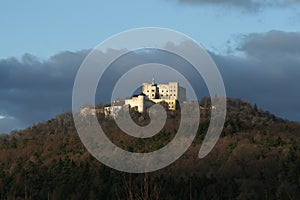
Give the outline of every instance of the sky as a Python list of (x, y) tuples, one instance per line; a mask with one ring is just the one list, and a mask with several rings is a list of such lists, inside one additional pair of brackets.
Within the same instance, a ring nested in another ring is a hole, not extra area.
[(300, 122), (300, 93), (298, 88), (300, 80), (300, 0), (267, 0), (263, 1), (253, 0), (170, 0), (94, 1), (61, 1), (55, 0), (49, 1), (27, 0), (29, 1), (2, 0), (0, 9), (0, 133), (5, 133), (26, 127), (51, 118), (60, 113), (71, 110), (71, 99), (73, 82), (77, 71), (82, 61), (91, 49), (110, 36), (129, 29), (144, 27), (160, 27), (173, 29), (181, 32), (193, 38), (208, 51), (216, 63), (223, 77), (227, 95), (231, 97), (240, 97), (252, 103), (281, 117)]

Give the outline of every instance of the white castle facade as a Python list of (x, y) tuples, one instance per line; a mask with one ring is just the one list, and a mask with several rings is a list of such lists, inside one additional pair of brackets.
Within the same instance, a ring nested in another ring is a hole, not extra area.
[(104, 112), (105, 116), (115, 118), (118, 114), (118, 113), (124, 106), (128, 106), (135, 109), (140, 113), (144, 112), (148, 108), (155, 103), (166, 102), (169, 110), (177, 110), (177, 103), (180, 102), (186, 101), (186, 89), (180, 86), (178, 82), (170, 82), (166, 84), (156, 84), (153, 78), (152, 82), (146, 82), (142, 83), (142, 93), (138, 95), (133, 95), (131, 99), (120, 100), (116, 100), (109, 106), (104, 107)]
[(142, 93), (146, 95), (147, 98), (155, 103), (158, 103), (164, 101), (169, 104), (169, 109), (172, 110), (176, 110), (176, 102), (182, 102), (186, 100), (186, 89), (182, 87), (180, 87), (178, 82), (170, 82), (167, 84), (155, 84), (155, 82), (153, 78), (152, 83), (143, 83), (142, 86)]
[(151, 83), (146, 82), (142, 84), (142, 93), (139, 95), (135, 95), (130, 99), (126, 99), (125, 101), (125, 105), (129, 105), (132, 108), (137, 108), (137, 111), (142, 112), (143, 112), (154, 103), (166, 102), (168, 105), (169, 110), (176, 110), (177, 108), (177, 102), (181, 102), (186, 100), (186, 89), (182, 87), (180, 87), (178, 82), (170, 82), (167, 84), (156, 84), (154, 80), (154, 78)]

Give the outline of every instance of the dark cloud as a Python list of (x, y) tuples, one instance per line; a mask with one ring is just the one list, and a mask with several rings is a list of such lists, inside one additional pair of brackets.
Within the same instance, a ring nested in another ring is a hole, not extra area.
[(225, 56), (211, 54), (222, 72), (229, 95), (241, 97), (257, 103), (262, 107), (271, 111), (283, 117), (286, 117), (292, 120), (300, 121), (300, 93), (297, 89), (300, 84), (300, 33), (292, 32), (270, 31), (270, 32), (258, 34), (250, 34), (245, 36), (238, 49), (243, 52), (246, 56)]
[[(300, 33), (292, 33), (277, 31), (271, 31), (267, 33), (245, 35), (237, 50), (244, 52), (244, 56), (222, 55), (218, 55), (212, 52), (210, 54), (219, 68), (224, 80), (227, 94), (230, 97), (238, 97), (243, 98), (253, 103), (257, 103), (261, 108), (266, 109), (282, 117), (286, 117), (292, 120), (300, 121), (300, 93), (298, 87), (300, 84)], [(0, 120), (0, 133), (9, 131), (18, 128), (23, 128), (34, 123), (46, 120), (62, 112), (71, 110), (71, 97), (74, 80), (78, 69), (89, 50), (76, 52), (63, 52), (55, 55), (46, 61), (42, 61), (32, 55), (26, 54), (19, 60), (14, 58), (4, 59), (0, 60), (0, 116), (10, 116)], [(170, 58), (166, 61), (167, 57), (158, 57), (157, 59), (169, 66), (174, 65), (175, 60)], [(119, 70), (113, 70), (108, 76), (107, 85), (103, 87), (109, 88), (111, 79), (108, 77), (118, 76)], [(96, 99), (104, 101), (109, 99), (101, 98), (110, 92), (104, 89), (103, 93), (97, 95)], [(192, 74), (186, 73), (190, 82), (197, 82)], [(107, 56), (114, 55), (115, 50), (106, 51)], [(206, 88), (201, 87), (196, 93), (203, 95), (202, 93)], [(149, 57), (134, 57), (134, 59), (149, 59)], [(116, 69), (120, 69), (120, 64), (127, 64), (123, 62), (116, 65)], [(188, 45), (183, 42), (179, 45)]]
[[(233, 97), (239, 97), (247, 100), (253, 103), (257, 103), (262, 108), (270, 111), (282, 117), (297, 121), (300, 121), (300, 93), (296, 90), (300, 82), (299, 78), (300, 74), (300, 69), (296, 67), (294, 62), (287, 60), (281, 62), (285, 64), (272, 65), (273, 60), (261, 60), (254, 57), (250, 58), (250, 57), (243, 58), (231, 56), (223, 56), (211, 54), (218, 66), (222, 74), (228, 96)], [(300, 59), (297, 64), (299, 67), (300, 63)]]
[(273, 30), (269, 32), (261, 34), (252, 34), (246, 35), (243, 39), (239, 48), (238, 49), (246, 53), (250, 56), (260, 57), (271, 56), (277, 58), (281, 58), (284, 56), (300, 56), (300, 34), (297, 32), (286, 32)]
[[(22, 128), (31, 124), (48, 119), (61, 112), (68, 110), (70, 111), (72, 86), (76, 72), (88, 51), (73, 52), (63, 52), (55, 55), (46, 61), (40, 61), (32, 55), (26, 54), (19, 60), (14, 58), (4, 59), (0, 60), (0, 115), (7, 115), (12, 117), (0, 120), (0, 133), (13, 129)], [(14, 123), (14, 127), (10, 127), (11, 123)]]

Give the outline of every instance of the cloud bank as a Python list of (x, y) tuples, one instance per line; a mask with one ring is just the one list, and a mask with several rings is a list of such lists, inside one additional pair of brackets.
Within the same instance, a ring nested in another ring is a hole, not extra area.
[(9, 131), (13, 129), (23, 128), (31, 124), (48, 119), (56, 114), (71, 109), (71, 97), (72, 87), (76, 72), (81, 63), (87, 54), (87, 51), (81, 51), (79, 52), (63, 52), (55, 55), (46, 61), (40, 61), (34, 56), (27, 54), (24, 55), (21, 60), (13, 58), (4, 59), (0, 60), (0, 115), (5, 116), (11, 116), (10, 118), (0, 119), (0, 133)]
[(276, 113), (281, 116), (294, 120), (300, 121), (300, 91), (297, 89), (300, 84), (300, 32), (284, 32), (275, 30), (266, 33), (245, 35), (237, 49), (245, 54), (245, 56), (231, 56), (213, 55), (214, 59), (217, 63), (222, 71), (229, 95), (242, 97), (257, 103), (264, 108)]
[[(244, 56), (232, 55), (220, 55), (210, 52), (220, 71), (224, 80), (226, 91), (229, 97), (241, 97), (249, 101), (282, 117), (286, 117), (292, 120), (300, 121), (300, 93), (298, 87), (300, 83), (300, 32), (284, 32), (275, 30), (265, 33), (256, 33), (245, 35), (235, 50), (242, 52)], [(71, 97), (73, 84), (77, 71), (89, 50), (74, 52), (62, 52), (55, 55), (45, 61), (41, 61), (32, 55), (26, 54), (19, 60), (15, 58), (0, 59), (0, 116), (10, 116), (0, 118), (0, 133), (8, 132), (14, 129), (24, 128), (32, 124), (49, 119), (62, 112), (71, 110)], [(108, 54), (113, 54), (114, 50), (105, 52)], [(191, 76), (186, 78), (194, 79)]]
[(290, 56), (294, 57), (300, 53), (300, 34), (297, 32), (286, 32), (274, 30), (265, 33), (260, 33), (262, 34), (255, 33), (244, 36), (243, 40), (238, 48), (238, 50), (245, 52), (249, 56), (264, 58), (270, 56), (281, 59), (286, 56)]

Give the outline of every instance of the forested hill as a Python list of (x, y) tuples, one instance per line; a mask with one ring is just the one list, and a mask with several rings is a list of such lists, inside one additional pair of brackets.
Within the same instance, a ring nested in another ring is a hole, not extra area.
[[(198, 159), (197, 155), (209, 124), (210, 109), (201, 109), (201, 120), (196, 138), (193, 144), (183, 156), (174, 163), (163, 169), (155, 172), (144, 174), (130, 174), (117, 171), (103, 165), (93, 158), (86, 150), (82, 144), (76, 132), (71, 112), (59, 115), (55, 118), (20, 131), (15, 131), (7, 135), (0, 135), (0, 199), (298, 199), (300, 194), (300, 124), (281, 119), (240, 99), (228, 99), (228, 107), (226, 123), (220, 139), (210, 154), (203, 159)], [(176, 132), (180, 120), (179, 113), (169, 111), (167, 122), (163, 130), (150, 140), (132, 139), (119, 132), (113, 120), (98, 116), (101, 124), (106, 131), (108, 137), (116, 144), (131, 151), (151, 151), (161, 147), (170, 141)], [(139, 124), (147, 123), (147, 116), (132, 111), (131, 115)], [(208, 98), (204, 98), (199, 102), (201, 107), (209, 108), (210, 102)]]

